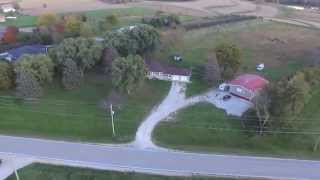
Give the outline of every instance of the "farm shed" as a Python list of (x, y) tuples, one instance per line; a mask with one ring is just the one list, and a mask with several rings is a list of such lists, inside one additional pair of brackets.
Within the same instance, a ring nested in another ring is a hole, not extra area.
[(231, 94), (247, 100), (252, 100), (252, 98), (254, 98), (260, 90), (264, 88), (269, 82), (261, 76), (252, 74), (243, 74), (230, 81), (228, 84), (229, 88), (229, 91)]

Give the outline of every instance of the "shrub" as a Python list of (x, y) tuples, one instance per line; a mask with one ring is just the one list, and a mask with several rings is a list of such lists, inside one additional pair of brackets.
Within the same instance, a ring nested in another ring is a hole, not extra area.
[(21, 98), (37, 98), (41, 96), (42, 94), (42, 89), (39, 83), (35, 77), (29, 72), (24, 69), (20, 69), (16, 71), (16, 96), (20, 97)]
[(63, 62), (62, 83), (65, 89), (70, 90), (75, 89), (80, 87), (83, 76), (82, 72), (79, 69), (74, 61), (70, 59), (68, 59)]
[(142, 19), (142, 21), (143, 23), (151, 25), (155, 27), (170, 27), (179, 24), (181, 24), (181, 22), (179, 18), (179, 16), (175, 15), (158, 14), (152, 17), (146, 17)]
[(0, 60), (0, 90), (6, 90), (12, 87), (13, 81), (13, 70), (10, 64), (2, 60)]

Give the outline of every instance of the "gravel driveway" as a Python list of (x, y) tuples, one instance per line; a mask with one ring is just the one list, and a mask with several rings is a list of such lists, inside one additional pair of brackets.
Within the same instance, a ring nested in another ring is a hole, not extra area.
[(157, 148), (152, 141), (152, 133), (154, 129), (159, 122), (163, 120), (171, 114), (181, 109), (194, 104), (204, 101), (204, 96), (197, 96), (186, 99), (185, 96), (186, 84), (184, 83), (173, 82), (171, 88), (167, 97), (163, 100), (161, 104), (152, 110), (152, 111), (139, 127), (137, 132), (135, 142), (132, 144), (136, 147), (144, 149), (149, 148)]

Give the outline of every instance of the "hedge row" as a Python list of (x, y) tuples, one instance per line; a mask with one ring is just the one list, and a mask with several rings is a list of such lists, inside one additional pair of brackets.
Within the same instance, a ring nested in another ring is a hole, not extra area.
[(214, 26), (220, 25), (228, 23), (243, 21), (255, 19), (257, 19), (257, 17), (255, 16), (248, 16), (232, 15), (228, 15), (226, 16), (221, 16), (216, 18), (204, 20), (199, 20), (186, 23), (183, 24), (183, 26), (186, 30), (190, 30), (202, 28)]

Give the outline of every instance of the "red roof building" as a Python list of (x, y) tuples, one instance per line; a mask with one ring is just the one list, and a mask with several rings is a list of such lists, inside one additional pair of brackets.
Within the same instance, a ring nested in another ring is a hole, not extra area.
[(252, 74), (244, 74), (237, 77), (233, 80), (228, 83), (228, 84), (230, 88), (230, 93), (234, 95), (248, 100), (252, 100), (252, 98), (256, 96), (257, 92), (265, 87), (269, 82), (261, 76)]

